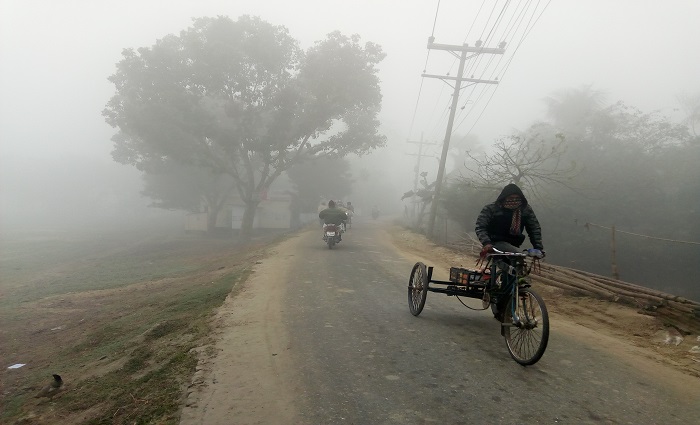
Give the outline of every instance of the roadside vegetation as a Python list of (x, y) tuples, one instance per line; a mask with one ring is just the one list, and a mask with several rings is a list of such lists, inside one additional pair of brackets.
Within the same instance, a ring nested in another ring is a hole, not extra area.
[[(552, 321), (557, 324), (557, 331), (564, 331), (563, 322), (573, 323), (573, 328), (587, 329), (608, 341), (623, 342), (623, 347), (634, 347), (634, 351), (660, 365), (674, 369), (686, 375), (700, 378), (700, 352), (697, 347), (700, 336), (700, 309), (697, 302), (682, 299), (669, 294), (656, 293), (652, 296), (643, 288), (628, 282), (615, 282), (615, 286), (609, 285), (612, 280), (605, 277), (554, 265), (547, 259), (540, 264), (540, 269), (531, 275), (533, 284), (539, 294), (543, 296)], [(453, 266), (475, 268), (481, 244), (450, 244), (444, 245), (433, 243), (422, 234), (415, 232), (402, 221), (396, 221), (389, 231), (395, 246), (429, 260), (437, 275), (445, 273)], [(616, 352), (613, 347), (605, 346), (611, 352)], [(601, 283), (607, 288), (601, 291)]]
[[(693, 165), (700, 159), (700, 139), (695, 126), (700, 116), (700, 97), (690, 102), (685, 122), (677, 123), (659, 111), (646, 113), (621, 101), (609, 103), (602, 92), (585, 86), (553, 94), (547, 101), (547, 117), (520, 131), (496, 140), (490, 148), (480, 146), (475, 139), (456, 139), (457, 148), (451, 162), (457, 165), (447, 176), (445, 190), (440, 192), (438, 213), (441, 217), (433, 234), (435, 240), (458, 239), (473, 231), (476, 218), (485, 204), (493, 202), (507, 183), (518, 184), (535, 210), (542, 226), (544, 243), (548, 258), (558, 264), (635, 283), (654, 290), (670, 293), (700, 302), (700, 290), (691, 277), (695, 274), (700, 237), (699, 212), (700, 168)], [(422, 177), (420, 188), (404, 193), (414, 205), (413, 228), (426, 230), (427, 212), (434, 196), (434, 175)], [(449, 232), (445, 217), (451, 226)]]
[[(107, 241), (42, 234), (40, 238), (4, 238), (2, 245), (0, 293), (0, 319), (2, 323), (0, 356), (4, 361), (1, 373), (0, 423), (26, 423), (117, 424), (178, 423), (180, 408), (197, 363), (197, 348), (206, 342), (210, 328), (209, 319), (231, 291), (251, 273), (250, 267), (264, 252), (264, 244), (242, 246), (232, 239), (205, 239), (190, 237), (130, 240), (124, 237)], [(56, 397), (35, 399), (35, 394), (50, 381), (54, 372), (62, 377), (65, 383)], [(27, 364), (17, 369), (6, 368), (17, 363)]]

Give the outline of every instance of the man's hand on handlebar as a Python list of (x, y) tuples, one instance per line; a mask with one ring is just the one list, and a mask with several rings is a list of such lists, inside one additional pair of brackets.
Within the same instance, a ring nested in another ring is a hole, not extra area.
[(545, 252), (544, 250), (536, 249), (532, 248), (534, 249), (530, 249), (526, 250), (528, 256), (533, 257), (540, 259), (543, 259), (545, 256)]
[(490, 253), (491, 253), (495, 250), (493, 250), (493, 245), (491, 244), (488, 244), (484, 245), (481, 252), (480, 253), (480, 257), (484, 257)]

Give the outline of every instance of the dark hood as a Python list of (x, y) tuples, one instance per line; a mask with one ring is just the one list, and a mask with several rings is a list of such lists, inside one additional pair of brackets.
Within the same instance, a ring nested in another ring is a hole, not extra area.
[(519, 195), (523, 200), (523, 206), (527, 205), (527, 200), (520, 188), (516, 185), (511, 183), (511, 184), (506, 185), (498, 197), (496, 201), (498, 203), (502, 203), (504, 199), (508, 196), (515, 194)]

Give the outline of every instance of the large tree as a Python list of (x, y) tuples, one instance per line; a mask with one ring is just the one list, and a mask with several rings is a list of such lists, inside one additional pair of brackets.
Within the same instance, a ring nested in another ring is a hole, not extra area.
[(385, 143), (385, 137), (377, 133), (381, 97), (376, 66), (384, 57), (380, 47), (372, 43), (361, 44), (358, 36), (347, 37), (335, 31), (304, 52), (283, 26), (274, 26), (255, 17), (243, 16), (236, 21), (221, 16), (216, 18), (199, 18), (178, 36), (168, 35), (149, 48), (126, 49), (114, 75), (110, 77), (117, 90), (104, 111), (107, 122), (119, 131), (114, 137), (113, 159), (147, 170), (152, 162), (166, 159), (211, 170), (213, 174), (226, 173), (235, 180), (237, 193), (245, 204), (241, 236), (248, 239), (260, 196), (287, 169), (313, 156), (342, 157), (350, 153), (361, 155)]
[(322, 157), (307, 162), (307, 163), (290, 168), (287, 172), (289, 178), (294, 185), (298, 194), (301, 210), (307, 212), (316, 211), (320, 201), (327, 201), (331, 199), (343, 199), (352, 193), (352, 186), (353, 180), (349, 162), (344, 158), (336, 158)]
[(191, 212), (204, 212), (208, 213), (207, 230), (210, 234), (215, 228), (217, 217), (231, 194), (236, 188), (232, 178), (226, 174), (222, 173), (215, 174), (210, 169), (185, 165), (171, 161), (165, 161), (159, 164), (152, 164), (147, 172), (143, 174), (144, 189), (141, 193), (153, 199), (151, 206), (171, 210), (183, 210)]

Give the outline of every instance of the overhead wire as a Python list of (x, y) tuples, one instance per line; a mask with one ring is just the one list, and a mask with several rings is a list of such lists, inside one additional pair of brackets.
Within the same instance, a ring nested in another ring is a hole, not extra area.
[[(533, 0), (521, 1), (517, 2), (512, 13), (508, 14), (509, 9), (513, 6), (512, 0), (506, 0), (496, 15), (500, 2), (495, 2), (480, 33), (482, 45), (488, 44), (493, 40), (499, 40), (510, 45), (514, 39), (518, 36), (519, 30), (525, 20), (532, 5)], [(463, 75), (471, 75), (479, 79), (486, 79), (488, 75), (502, 79), (513, 60), (513, 57), (551, 2), (549, 1), (533, 22), (535, 16), (541, 0), (538, 0), (518, 43), (510, 58), (505, 62), (505, 66), (501, 67), (505, 57), (500, 55), (497, 61), (495, 56), (490, 56), (488, 60), (482, 55), (476, 54), (468, 59), (468, 66)], [(494, 96), (499, 85), (481, 85), (473, 83), (462, 88), (472, 87), (462, 102), (462, 107), (456, 113), (459, 120), (458, 124), (452, 130), (453, 135), (476, 110), (482, 109), (474, 121), (467, 134), (471, 132), (483, 115)], [(409, 136), (413, 132), (425, 77), (421, 83), (410, 127)], [(465, 44), (472, 32), (487, 2), (483, 0), (465, 38)], [(436, 122), (435, 129), (446, 119), (452, 103), (452, 95)], [(438, 105), (445, 101), (441, 99), (445, 91), (443, 86), (430, 118), (429, 122), (433, 122)], [(431, 37), (434, 37), (440, 6), (440, 1), (438, 1)], [(427, 71), (430, 55), (430, 49), (428, 49), (423, 73)], [(481, 107), (482, 100), (488, 96), (486, 104)], [(448, 76), (454, 67), (455, 59), (449, 69)]]
[[(498, 5), (498, 2), (494, 3), (494, 6), (480, 35), (479, 39), (483, 44), (487, 44), (490, 36), (500, 20), (510, 1), (511, 0), (506, 0), (504, 6), (498, 16), (494, 22), (493, 26), (486, 38), (486, 41), (484, 38), (484, 34)], [(469, 63), (466, 67), (465, 71), (467, 75), (474, 72), (471, 70), (476, 68), (479, 64), (483, 56), (479, 55), (475, 55), (471, 57), (475, 59)]]
[[(487, 22), (484, 28), (481, 33), (480, 38), (482, 38), (487, 26), (491, 19), (491, 18), (496, 10), (498, 5), (498, 0), (493, 6), (489, 15), (488, 14)], [(467, 37), (465, 37), (464, 43), (466, 43), (467, 38), (471, 31), (478, 18), (478, 16), (482, 9), (485, 2), (484, 1), (479, 9), (476, 16), (475, 16), (474, 20), (467, 33)], [(458, 60), (456, 56), (450, 67), (446, 73), (446, 75), (450, 75), (451, 72)], [(451, 99), (447, 102), (451, 104)], [(509, 1), (511, 0), (507, 0), (507, 2)]]
[[(494, 4), (494, 8), (482, 31), (480, 41), (484, 45), (488, 45), (505, 15), (511, 0), (506, 0), (501, 10), (490, 29), (485, 39), (482, 37), (489, 25), (490, 19), (498, 3)], [(477, 74), (480, 80), (494, 61), (494, 56), (490, 56), (480, 76), (477, 70), (483, 59), (483, 55), (476, 55), (475, 59), (470, 62), (466, 70), (464, 75), (472, 75)], [(473, 87), (464, 100), (464, 104), (457, 114), (457, 120), (463, 114), (464, 108), (471, 102), (474, 106), (476, 102), (471, 99), (471, 98), (476, 88), (476, 82), (469, 85)], [(466, 118), (462, 118), (461, 122)], [(468, 111), (466, 116), (468, 116)]]
[(486, 1), (487, 0), (483, 0), (474, 18), (474, 19), (471, 24), (463, 42), (463, 44), (466, 43), (471, 32), (471, 31), (475, 24), (477, 20)]
[[(506, 72), (515, 56), (515, 54), (523, 42), (534, 26), (539, 20), (544, 12), (547, 8), (551, 2), (551, 0), (549, 0), (533, 24), (529, 29), (526, 26), (526, 31), (523, 35), (515, 50), (506, 64), (502, 71), (501, 78), (501, 82), (503, 76)], [(486, 104), (477, 118), (468, 131), (467, 134), (471, 133), (471, 132), (478, 122), (483, 115), (491, 101), (497, 90), (498, 86), (496, 86), (493, 91)], [(539, 0), (538, 3), (539, 6)]]
[[(420, 99), (424, 81), (425, 81), (425, 78), (421, 78), (421, 82), (418, 93), (417, 97), (413, 115), (408, 134), (410, 139), (415, 121)], [(431, 34), (431, 40), (434, 36), (440, 5), (440, 0), (438, 0), (436, 10), (433, 27)], [(430, 49), (428, 49), (424, 66), (423, 73), (425, 73), (427, 69), (427, 66), (430, 55)]]
[[(505, 4), (494, 24), (491, 30), (484, 40), (484, 37), (480, 38), (482, 45), (486, 45), (491, 41), (491, 36), (498, 25), (500, 20), (508, 5), (510, 0), (507, 0)], [(474, 60), (470, 63), (466, 70), (466, 75), (473, 74), (475, 69), (481, 64), (484, 55), (476, 55)], [(491, 56), (491, 61), (493, 58)]]
[[(437, 133), (436, 129), (439, 127), (443, 127), (446, 123), (452, 101), (452, 95), (446, 100), (446, 106), (439, 118), (435, 123), (433, 133)], [(469, 35), (474, 28), (477, 21), (487, 0), (483, 0), (467, 32), (467, 36), (465, 38), (465, 44)], [(441, 89), (432, 114), (431, 117), (434, 116), (434, 113), (437, 108), (437, 104), (444, 101), (442, 97), (444, 93), (444, 84)], [(457, 61), (457, 58), (455, 58), (445, 75), (450, 75)], [(489, 16), (489, 21), (497, 5), (496, 3)], [(432, 123), (432, 118), (428, 121)]]
[[(505, 30), (505, 34), (509, 34), (514, 27), (517, 34), (517, 30), (523, 22), (525, 14), (533, 0), (527, 0), (525, 7), (518, 14), (518, 9), (516, 6), (516, 10), (508, 24)], [(460, 121), (455, 130), (459, 128), (464, 121), (472, 112), (477, 105), (479, 101), (484, 95), (484, 93), (494, 87), (488, 86), (482, 86), (479, 94), (476, 100), (471, 100), (471, 95), (475, 92), (476, 87), (473, 87), (465, 102), (465, 106), (470, 101), (471, 101), (472, 107), (468, 110), (466, 114)], [(504, 57), (502, 54), (496, 63), (495, 68), (498, 68)], [(506, 36), (502, 40), (507, 45), (511, 42)], [(493, 79), (497, 72), (495, 71), (489, 75), (489, 79)], [(488, 68), (488, 66), (480, 76), (480, 79), (484, 77)], [(516, 23), (513, 23), (513, 18), (517, 16)], [(493, 61), (493, 56), (490, 57)], [(490, 65), (491, 61), (487, 64)]]
[[(540, 4), (539, 0), (538, 1), (518, 43), (515, 49), (500, 72), (500, 82), (502, 80), (514, 58), (518, 50), (551, 3), (551, 0), (548, 1), (533, 23), (533, 19)], [(493, 90), (486, 103), (472, 125), (467, 132), (469, 135), (483, 115), (494, 96), (498, 88), (498, 84)], [(461, 120), (457, 127), (454, 128), (453, 133), (463, 123), (464, 119)], [(522, 22), (517, 26), (519, 27)]]
[[(526, 0), (525, 5), (519, 13), (518, 10), (523, 2), (521, 0), (516, 8), (515, 13), (511, 17), (511, 19), (507, 25), (504, 34), (500, 38), (503, 40), (507, 40), (509, 36), (512, 29), (518, 27), (522, 21), (521, 17), (525, 14), (530, 5), (533, 0)], [(513, 23), (514, 18), (518, 24)]]

